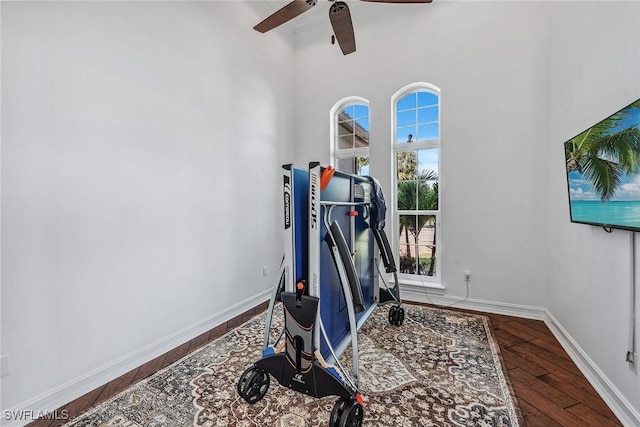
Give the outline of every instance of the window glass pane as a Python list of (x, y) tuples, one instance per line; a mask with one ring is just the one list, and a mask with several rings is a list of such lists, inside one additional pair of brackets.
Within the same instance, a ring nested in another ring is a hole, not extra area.
[(402, 127), (414, 125), (416, 124), (416, 110), (409, 110), (405, 111), (401, 111), (397, 112), (396, 118), (396, 122), (398, 127)]
[(414, 229), (417, 218), (415, 215), (400, 215), (399, 220), (399, 240), (400, 272), (403, 273), (415, 274), (416, 270), (416, 243)]
[(338, 122), (338, 135), (343, 135), (352, 134), (354, 131), (354, 123), (351, 119), (347, 121), (342, 121)]
[(437, 179), (433, 177), (438, 175), (438, 164), (439, 148), (431, 148), (427, 149), (418, 150), (417, 155), (417, 162), (418, 175), (423, 179)]
[(359, 134), (355, 136), (355, 147), (368, 147), (369, 145), (368, 134), (363, 135)]
[(338, 148), (340, 149), (344, 149), (353, 148), (353, 135), (346, 135), (342, 136), (339, 136), (338, 141)]
[(414, 205), (414, 209), (425, 209), (424, 207), (427, 203), (427, 199), (430, 195), (430, 188), (428, 182), (424, 180), (416, 180), (416, 202)]
[(417, 243), (420, 245), (431, 246), (435, 245), (435, 215), (418, 215), (418, 227), (420, 227), (420, 231), (417, 237)]
[(362, 157), (345, 157), (337, 159), (337, 169), (341, 171), (359, 175), (369, 175), (369, 156), (364, 156)]
[(418, 109), (418, 123), (437, 122), (438, 120), (438, 107), (428, 107), (426, 108), (422, 108)]
[[(370, 124), (369, 117), (369, 105), (356, 103), (348, 105), (338, 112), (335, 117), (336, 128), (335, 132), (336, 150), (359, 148), (369, 148), (369, 128)], [(336, 159), (339, 157), (339, 153), (336, 153)]]
[(337, 169), (341, 171), (351, 173), (355, 173), (356, 168), (355, 167), (355, 163), (354, 158), (340, 158), (337, 162)]
[(357, 163), (357, 174), (363, 176), (367, 176), (370, 174), (369, 171), (369, 165), (370, 161), (368, 156), (364, 157), (357, 157), (356, 161)]
[(396, 110), (399, 111), (399, 110), (414, 109), (416, 108), (416, 93), (410, 93), (399, 100), (396, 105)]
[(435, 248), (428, 246), (419, 245), (417, 247), (418, 259), (417, 274), (429, 276), (435, 275)]
[(397, 177), (398, 181), (412, 180), (416, 179), (417, 173), (417, 155), (415, 151), (409, 151), (405, 152), (397, 152)]
[(417, 128), (414, 126), (409, 126), (411, 127), (397, 128), (396, 137), (396, 143), (404, 143), (408, 142), (409, 138), (409, 135), (411, 135), (411, 141), (415, 141), (416, 140)]
[(418, 92), (418, 106), (437, 105), (438, 103), (438, 96), (430, 92), (426, 92), (422, 91), (423, 92)]
[(435, 232), (435, 223), (436, 219), (435, 215), (417, 215), (417, 222), (416, 226), (419, 227), (420, 231), (417, 235), (417, 244), (421, 245), (430, 246), (434, 246), (436, 237)]
[(438, 123), (431, 123), (433, 124), (418, 125), (418, 137), (417, 139), (421, 140), (434, 139), (438, 137), (439, 133), (439, 127)]
[(398, 210), (415, 210), (417, 207), (416, 199), (417, 197), (417, 181), (399, 181), (397, 184), (397, 198)]
[(368, 117), (364, 117), (366, 118), (361, 118), (356, 120), (356, 127), (358, 127), (359, 125), (360, 128), (368, 133), (369, 129), (369, 121)]
[(368, 118), (369, 114), (369, 107), (363, 104), (357, 104), (353, 106), (353, 118), (356, 119), (364, 118)]
[(430, 181), (422, 180), (418, 182), (417, 197), (418, 201), (417, 205), (419, 210), (437, 210), (439, 202), (439, 185), (437, 181)]
[(369, 147), (369, 133), (368, 129), (369, 123), (368, 119), (361, 119), (356, 121), (355, 128), (355, 147)]
[(436, 239), (435, 216), (431, 215), (418, 215), (417, 227), (419, 227), (420, 231), (416, 236), (418, 257), (419, 261), (418, 262), (419, 274), (426, 275), (435, 275), (435, 257)]
[(354, 118), (354, 106), (352, 105), (348, 105), (350, 106), (347, 106), (338, 114), (339, 120), (344, 120)]
[(401, 249), (400, 252), (400, 273), (411, 274), (416, 274), (416, 259), (414, 255), (408, 254)]

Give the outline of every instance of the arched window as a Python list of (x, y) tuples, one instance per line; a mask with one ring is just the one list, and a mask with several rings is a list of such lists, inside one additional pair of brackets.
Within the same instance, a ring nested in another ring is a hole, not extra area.
[(439, 283), (440, 261), (440, 181), (440, 89), (428, 83), (415, 83), (402, 88), (392, 97), (393, 125), (394, 191), (395, 215), (394, 222), (397, 239), (396, 252), (399, 256), (399, 270), (402, 278), (413, 280), (418, 279)]
[(348, 97), (335, 104), (331, 111), (332, 162), (336, 169), (359, 175), (369, 175), (369, 104), (366, 99), (358, 97)]

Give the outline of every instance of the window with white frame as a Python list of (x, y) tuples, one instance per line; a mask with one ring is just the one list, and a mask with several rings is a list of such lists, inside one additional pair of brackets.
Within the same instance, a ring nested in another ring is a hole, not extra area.
[(348, 97), (339, 102), (331, 109), (331, 124), (333, 141), (332, 149), (333, 165), (339, 170), (360, 175), (369, 175), (369, 105), (366, 99), (358, 97)]
[(393, 144), (394, 170), (394, 219), (396, 242), (396, 253), (399, 257), (399, 264), (400, 279), (413, 280), (417, 279), (439, 283), (440, 267), (440, 186), (440, 92), (438, 88), (426, 83), (417, 83), (408, 86), (397, 92), (392, 99), (394, 139)]

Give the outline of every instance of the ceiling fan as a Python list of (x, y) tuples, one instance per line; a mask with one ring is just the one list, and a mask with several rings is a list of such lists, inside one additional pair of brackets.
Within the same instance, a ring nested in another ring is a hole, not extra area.
[[(344, 55), (350, 54), (356, 50), (354, 30), (348, 5), (343, 1), (330, 0), (332, 3), (328, 13), (335, 37)], [(281, 25), (309, 10), (316, 5), (317, 0), (294, 0), (269, 16), (254, 27), (256, 31), (264, 33)], [(431, 3), (432, 0), (360, 0), (369, 2), (406, 4), (415, 3)]]

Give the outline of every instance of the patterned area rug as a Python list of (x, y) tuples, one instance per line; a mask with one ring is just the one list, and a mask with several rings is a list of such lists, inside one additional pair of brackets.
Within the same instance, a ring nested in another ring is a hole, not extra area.
[[(360, 391), (364, 396), (364, 426), (522, 426), (523, 422), (501, 361), (499, 350), (487, 317), (440, 309), (404, 304), (406, 315), (403, 327), (390, 326), (387, 319), (388, 307), (377, 307), (358, 335), (360, 373)], [(273, 379), (264, 399), (251, 406), (237, 395), (236, 386), (240, 374), (261, 356), (265, 317), (264, 313), (70, 422), (68, 426), (132, 427), (143, 426), (237, 426), (296, 427), (327, 426), (336, 397), (312, 398), (282, 387)], [(348, 351), (342, 356), (344, 366), (351, 367), (351, 357)], [(280, 330), (282, 318), (274, 320), (274, 330)]]

